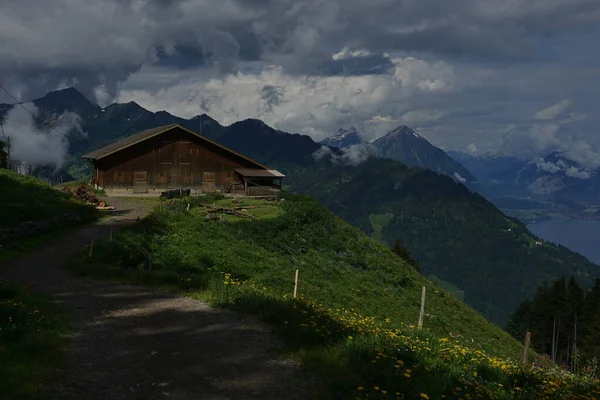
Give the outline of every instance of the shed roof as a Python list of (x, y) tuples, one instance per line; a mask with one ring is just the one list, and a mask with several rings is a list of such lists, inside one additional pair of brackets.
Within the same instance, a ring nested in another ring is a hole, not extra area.
[(263, 169), (263, 171), (269, 168), (249, 158), (226, 147), (180, 125), (175, 123), (169, 125), (161, 126), (142, 131), (114, 142), (106, 146), (83, 155), (82, 158), (90, 160), (97, 160), (122, 150), (136, 144), (176, 128), (178, 128), (210, 144), (220, 148), (226, 151), (250, 162)]
[(285, 177), (285, 175), (276, 170), (270, 169), (255, 169), (241, 168), (237, 168), (233, 170), (246, 178), (280, 178)]

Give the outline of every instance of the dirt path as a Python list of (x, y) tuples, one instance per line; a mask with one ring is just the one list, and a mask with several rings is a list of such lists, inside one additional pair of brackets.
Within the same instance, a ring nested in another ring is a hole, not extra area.
[(60, 267), (93, 239), (99, 240), (107, 237), (110, 229), (118, 229), (134, 221), (148, 211), (149, 206), (123, 199), (111, 199), (111, 203), (117, 206), (118, 212), (96, 224), (61, 238), (1, 269), (0, 276), (29, 285), (34, 289), (54, 297), (73, 315), (76, 333), (67, 350), (69, 368), (67, 378), (56, 386), (45, 398), (52, 399), (89, 399), (93, 400), (140, 399), (311, 399), (309, 382), (301, 367), (291, 360), (278, 360), (275, 355), (276, 341), (260, 326), (243, 323), (231, 314), (210, 308), (200, 301), (165, 294), (141, 287), (74, 277)]

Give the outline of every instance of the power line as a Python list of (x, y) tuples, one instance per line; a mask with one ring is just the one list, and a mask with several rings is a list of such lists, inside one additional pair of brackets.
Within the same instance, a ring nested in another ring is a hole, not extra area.
[(67, 138), (69, 136), (61, 132), (55, 128), (45, 123), (44, 122), (43, 120), (28, 109), (14, 96), (4, 87), (0, 84), (0, 89), (1, 89), (16, 102), (16, 104), (20, 106), (34, 118), (41, 122), (42, 124), (63, 136)]

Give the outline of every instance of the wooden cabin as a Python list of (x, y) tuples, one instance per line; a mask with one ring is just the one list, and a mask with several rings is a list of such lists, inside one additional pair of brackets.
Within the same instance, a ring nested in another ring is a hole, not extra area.
[(207, 193), (214, 192), (235, 193), (250, 196), (264, 196), (276, 194), (281, 188), (283, 174), (221, 145), (177, 124), (172, 124), (143, 131), (86, 154), (83, 158), (89, 160), (92, 165), (91, 184), (110, 193), (158, 193), (170, 189), (189, 189), (194, 193)]

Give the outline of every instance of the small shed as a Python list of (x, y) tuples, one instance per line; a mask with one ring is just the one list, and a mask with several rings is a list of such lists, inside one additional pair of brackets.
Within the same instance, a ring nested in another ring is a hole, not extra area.
[(190, 189), (193, 193), (224, 192), (251, 195), (272, 195), (281, 189), (283, 174), (184, 127), (178, 124), (172, 124), (146, 130), (117, 141), (83, 156), (92, 164), (91, 183), (97, 187), (105, 190), (110, 193), (158, 193), (170, 189)]
[(235, 168), (234, 170), (243, 185), (245, 194), (251, 196), (260, 196), (269, 195), (280, 190), (282, 185), (282, 179), (286, 176), (276, 170), (270, 169)]

